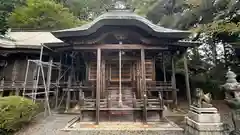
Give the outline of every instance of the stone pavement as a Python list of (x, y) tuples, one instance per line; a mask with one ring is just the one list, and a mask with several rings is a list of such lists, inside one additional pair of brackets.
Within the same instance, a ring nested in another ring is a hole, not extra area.
[[(55, 114), (52, 116), (50, 116), (46, 118), (39, 116), (36, 121), (34, 121), (28, 126), (24, 129), (17, 133), (15, 134), (18, 135), (83, 135), (102, 134), (98, 132), (85, 131), (87, 132), (80, 131), (82, 132), (76, 131), (70, 131), (66, 132), (61, 130), (62, 129), (67, 125), (69, 121), (75, 117), (77, 116), (75, 115), (69, 115)], [(215, 106), (219, 109), (221, 116), (222, 122), (229, 124), (231, 128), (232, 126), (231, 115), (228, 113), (230, 112), (229, 108), (225, 106), (222, 102), (218, 102), (213, 105)], [(184, 121), (183, 123), (184, 118), (180, 116), (174, 114), (169, 111), (170, 112), (165, 112), (165, 116), (167, 115), (169, 120), (173, 121), (179, 125), (183, 128), (184, 126)], [(120, 132), (114, 132), (115, 135), (117, 135), (124, 134), (122, 135), (130, 134), (132, 135), (137, 134), (139, 135), (146, 134), (146, 132), (140, 131), (131, 132), (129, 131), (122, 131)], [(161, 134), (165, 135), (172, 134), (179, 134), (179, 132), (177, 133), (162, 131)], [(160, 134), (153, 131), (149, 131), (147, 134), (153, 135), (156, 134)], [(103, 134), (108, 134), (112, 133), (112, 131), (107, 131)]]
[(179, 135), (183, 134), (183, 130), (180, 130), (179, 128), (175, 130), (168, 130), (170, 131), (162, 130), (160, 134), (158, 130), (115, 130), (117, 129), (113, 130), (84, 130), (78, 131), (80, 130), (63, 130), (67, 125), (69, 121), (75, 117), (77, 116), (75, 115), (56, 114), (52, 114), (54, 115), (48, 117), (44, 119), (42, 119), (38, 117), (39, 120), (35, 121), (27, 127), (16, 134), (17, 135), (107, 135), (105, 134), (112, 135), (131, 135), (143, 135), (147, 134), (156, 135)]

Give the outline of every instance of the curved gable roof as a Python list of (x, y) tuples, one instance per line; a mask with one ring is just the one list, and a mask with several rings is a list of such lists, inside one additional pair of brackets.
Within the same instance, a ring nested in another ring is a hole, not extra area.
[(112, 10), (100, 16), (91, 22), (82, 26), (74, 28), (62, 30), (52, 32), (52, 34), (61, 39), (61, 38), (65, 38), (75, 36), (87, 36), (97, 31), (101, 27), (110, 25), (111, 26), (120, 26), (118, 27), (125, 26), (136, 26), (144, 30), (153, 36), (155, 36), (161, 38), (175, 38), (180, 39), (187, 38), (190, 34), (190, 32), (188, 31), (175, 30), (162, 27), (154, 24), (150, 21), (145, 18), (138, 15), (133, 12), (129, 11), (126, 11)]

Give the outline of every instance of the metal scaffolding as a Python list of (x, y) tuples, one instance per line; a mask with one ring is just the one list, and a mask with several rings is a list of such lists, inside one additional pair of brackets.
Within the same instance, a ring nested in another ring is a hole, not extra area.
[[(49, 62), (46, 62), (42, 61), (44, 45), (42, 45), (41, 48), (40, 56), (39, 60), (28, 60), (25, 75), (25, 79), (23, 85), (23, 96), (30, 96), (35, 103), (37, 99), (37, 95), (41, 95), (43, 94), (46, 96), (44, 97), (45, 103), (45, 116), (48, 112), (49, 115), (51, 115), (51, 108), (49, 102), (49, 93), (55, 93), (55, 91), (50, 91), (51, 85), (51, 80), (53, 66), (54, 67), (58, 69), (62, 68), (60, 66), (62, 65), (58, 65), (54, 63), (53, 62), (53, 58), (51, 57), (49, 58)], [(28, 82), (29, 67), (31, 63), (36, 64), (36, 69), (35, 67), (36, 75), (33, 81), (33, 88), (31, 93), (26, 93), (26, 90)], [(45, 80), (45, 74), (44, 67), (46, 67), (48, 68), (47, 73), (47, 77)], [(41, 85), (40, 87), (39, 82), (40, 79), (42, 79), (43, 86)], [(41, 88), (44, 89), (44, 92), (38, 90)], [(58, 85), (59, 85), (59, 83), (55, 83)], [(59, 87), (57, 86), (56, 86), (57, 88)], [(49, 49), (51, 48), (46, 48)], [(40, 75), (41, 73), (41, 77)]]

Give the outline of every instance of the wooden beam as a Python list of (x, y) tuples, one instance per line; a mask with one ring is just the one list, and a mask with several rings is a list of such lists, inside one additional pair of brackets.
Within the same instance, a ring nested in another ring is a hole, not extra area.
[(101, 73), (101, 50), (99, 47), (97, 50), (97, 77), (96, 82), (97, 80), (96, 85), (96, 122), (97, 126), (99, 124), (100, 110), (100, 99), (101, 83), (101, 78), (100, 80), (101, 76), (100, 77)]
[(177, 106), (177, 95), (176, 82), (176, 78), (175, 73), (176, 75), (175, 71), (176, 73), (175, 65), (174, 56), (172, 56), (171, 61), (172, 65), (171, 63), (172, 67), (172, 86), (173, 88), (172, 95), (174, 108), (178, 107)]
[(187, 55), (185, 52), (184, 57), (184, 62), (185, 76), (186, 91), (187, 96), (188, 104), (191, 105), (191, 94), (190, 87), (189, 78), (189, 74), (187, 60), (187, 56), (185, 55)]
[(129, 49), (133, 49), (137, 50), (142, 49), (157, 50), (168, 50), (168, 47), (164, 46), (153, 46), (149, 45), (133, 44), (105, 44), (103, 45), (74, 45), (73, 48), (75, 50), (82, 50), (82, 49), (86, 50), (97, 49), (97, 48), (102, 49), (122, 49), (120, 50)]

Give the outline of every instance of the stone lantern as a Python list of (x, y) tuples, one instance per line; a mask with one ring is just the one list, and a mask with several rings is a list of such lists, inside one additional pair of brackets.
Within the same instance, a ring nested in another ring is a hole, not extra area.
[(236, 74), (232, 71), (229, 69), (226, 75), (227, 79), (226, 83), (223, 85), (221, 86), (224, 88), (225, 92), (225, 99), (226, 103), (232, 111), (232, 118), (234, 126), (234, 130), (229, 134), (240, 134), (240, 101), (240, 85), (237, 81), (236, 78)]
[(240, 101), (240, 85), (237, 81), (236, 78), (236, 74), (232, 71), (230, 70), (232, 69), (229, 69), (226, 75), (226, 77), (227, 79), (225, 84), (221, 86), (225, 89), (225, 98), (226, 100), (235, 99), (239, 99)]

